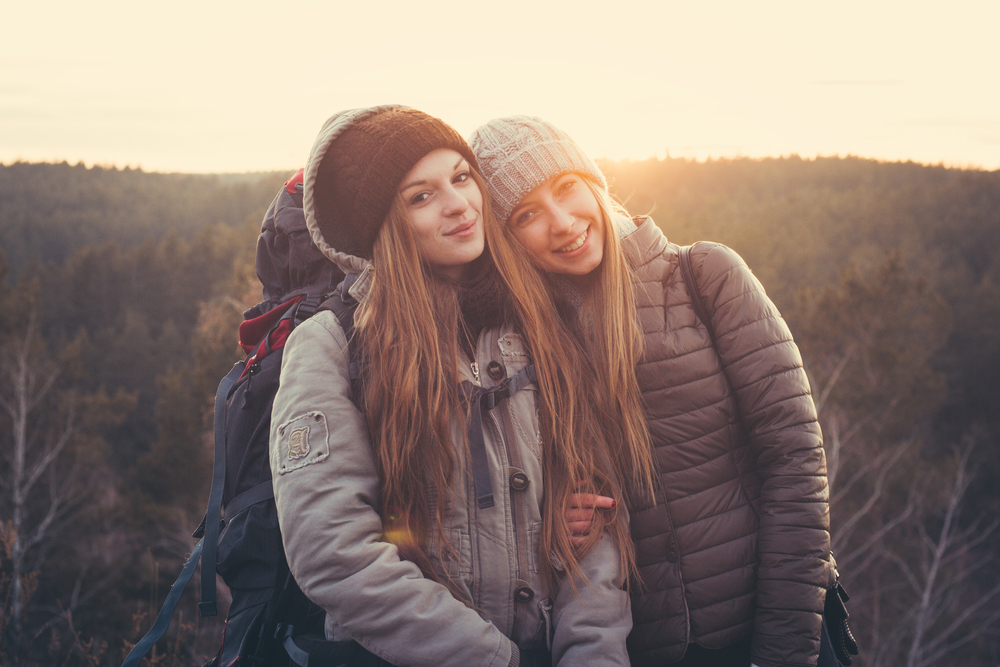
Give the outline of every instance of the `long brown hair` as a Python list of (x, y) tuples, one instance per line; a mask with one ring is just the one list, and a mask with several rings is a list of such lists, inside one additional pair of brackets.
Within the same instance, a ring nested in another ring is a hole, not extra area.
[(433, 520), (443, 537), (443, 519), (456, 462), (452, 440), (452, 419), (462, 415), (458, 391), (457, 341), (460, 314), (456, 286), (449, 281), (436, 278), (421, 258), (401, 197), (397, 194), (373, 247), (373, 263), (375, 270), (368, 296), (356, 312), (356, 325), (364, 366), (364, 392), (365, 412), (380, 480), (382, 516), (388, 538), (399, 547), (403, 556), (415, 562), (426, 575), (436, 579), (427, 556), (427, 542)]
[(615, 458), (621, 465), (622, 478), (631, 482), (631, 488), (641, 496), (652, 494), (655, 472), (643, 401), (635, 373), (643, 351), (644, 334), (637, 317), (635, 294), (636, 280), (632, 269), (625, 257), (618, 231), (619, 226), (635, 227), (626, 209), (596, 182), (584, 175), (582, 179), (594, 195), (603, 216), (605, 226), (603, 255), (598, 277), (584, 306), (584, 321), (592, 322), (591, 347), (601, 386), (609, 391), (605, 397), (621, 417), (622, 439)]
[[(630, 493), (652, 493), (653, 465), (644, 410), (634, 371), (641, 355), (643, 336), (635, 315), (632, 274), (617, 244), (612, 212), (601, 209), (605, 217), (605, 259), (581, 317), (561, 315), (548, 277), (538, 269), (506, 223), (487, 225), (486, 236), (498, 270), (510, 288), (523, 332), (527, 338), (538, 377), (546, 498), (540, 553), (555, 553), (575, 582), (582, 577), (578, 559), (607, 532), (619, 547), (623, 571), (635, 574), (634, 548), (625, 512), (598, 515), (584, 548), (574, 551), (565, 517), (570, 494), (581, 491), (611, 496), (623, 508)], [(555, 578), (546, 558), (541, 558), (543, 578), (551, 588)]]
[[(365, 410), (381, 485), (381, 512), (388, 538), (429, 577), (437, 578), (426, 553), (433, 525), (444, 549), (452, 551), (443, 527), (456, 467), (452, 422), (466, 417), (458, 389), (458, 338), (463, 324), (456, 284), (437, 278), (421, 258), (401, 198), (396, 198), (374, 244), (373, 257), (374, 273), (369, 294), (355, 316), (365, 366)], [(638, 390), (628, 385), (642, 336), (628, 327), (635, 326), (631, 297), (632, 284), (622, 277), (609, 283), (629, 299), (607, 325), (599, 318), (608, 335), (593, 335), (593, 350), (576, 335), (572, 324), (560, 316), (546, 280), (502, 224), (493, 218), (488, 197), (484, 197), (483, 215), (487, 243), (512, 304), (513, 323), (526, 338), (538, 378), (545, 497), (539, 553), (554, 555), (570, 575), (573, 585), (584, 579), (578, 560), (607, 532), (621, 550), (623, 571), (634, 572), (634, 551), (624, 511), (601, 515), (582, 550), (574, 548), (565, 517), (570, 494), (591, 492), (611, 496), (624, 507), (628, 483), (635, 478), (648, 489), (652, 469), (642, 411), (636, 412)], [(555, 591), (556, 577), (549, 557), (538, 558), (541, 575), (549, 591)], [(618, 358), (591, 361), (597, 350), (607, 349)], [(483, 193), (488, 192), (478, 172), (472, 176)], [(616, 335), (627, 350), (623, 351), (613, 344)], [(441, 582), (456, 592), (451, 582)]]

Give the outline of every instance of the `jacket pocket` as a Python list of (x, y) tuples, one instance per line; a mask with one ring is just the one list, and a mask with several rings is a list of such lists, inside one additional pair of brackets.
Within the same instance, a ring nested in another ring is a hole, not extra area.
[(435, 569), (442, 575), (453, 580), (463, 579), (471, 575), (471, 545), (470, 536), (459, 530), (449, 530), (448, 535), (448, 543), (432, 541), (428, 550)]

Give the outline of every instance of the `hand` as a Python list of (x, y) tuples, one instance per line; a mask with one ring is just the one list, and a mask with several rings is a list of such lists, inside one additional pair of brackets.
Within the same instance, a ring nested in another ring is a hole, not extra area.
[(587, 493), (574, 493), (569, 495), (569, 503), (566, 515), (567, 525), (572, 536), (571, 541), (574, 547), (579, 548), (585, 544), (591, 531), (595, 515), (595, 509), (613, 509), (617, 506), (613, 498)]

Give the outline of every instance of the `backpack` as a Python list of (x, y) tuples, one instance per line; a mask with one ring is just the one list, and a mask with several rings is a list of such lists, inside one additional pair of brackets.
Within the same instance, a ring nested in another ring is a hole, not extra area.
[[(209, 665), (231, 667), (254, 664), (269, 665), (307, 664), (310, 654), (322, 655), (335, 664), (359, 659), (367, 653), (357, 644), (328, 642), (323, 639), (324, 612), (302, 594), (289, 571), (282, 544), (272, 486), (268, 452), (272, 403), (278, 388), (284, 345), (293, 329), (321, 309), (334, 311), (351, 342), (356, 301), (346, 295), (349, 278), (331, 294), (297, 296), (240, 325), (242, 342), (255, 332), (264, 331), (250, 348), (249, 354), (221, 381), (216, 397), (214, 474), (207, 513), (193, 536), (201, 538), (169, 595), (150, 632), (133, 648), (122, 667), (135, 666), (165, 632), (177, 603), (200, 559), (202, 565), (200, 615), (217, 615), (216, 572), (223, 578), (233, 598), (223, 632), (222, 646)], [(360, 395), (355, 383), (360, 382), (353, 342), (349, 347), (352, 371), (352, 396)], [(204, 567), (215, 561), (216, 568)]]
[[(121, 667), (135, 667), (166, 631), (177, 603), (200, 561), (202, 565), (200, 614), (206, 616), (217, 615), (216, 572), (230, 589), (232, 599), (219, 652), (205, 667), (242, 667), (250, 665), (348, 665), (352, 667), (393, 667), (355, 642), (335, 642), (324, 639), (325, 612), (302, 593), (291, 574), (284, 553), (274, 496), (269, 458), (271, 411), (278, 387), (284, 346), (293, 329), (320, 310), (332, 310), (347, 337), (352, 400), (362, 413), (361, 364), (353, 323), (357, 302), (348, 294), (357, 274), (343, 275), (311, 242), (302, 209), (302, 170), (281, 189), (265, 216), (257, 247), (256, 271), (264, 287), (265, 300), (247, 311), (239, 330), (241, 344), (248, 355), (222, 381), (216, 394), (214, 432), (215, 454), (213, 478), (206, 517), (192, 536), (200, 538), (150, 630), (133, 648)], [(475, 406), (469, 426), (473, 470), (481, 508), (492, 505), (492, 491), (482, 429), (482, 415), (536, 379), (532, 365), (491, 389), (462, 385), (464, 396)]]
[(122, 666), (134, 667), (167, 631), (174, 609), (200, 561), (202, 565), (200, 615), (217, 615), (216, 572), (223, 578), (232, 596), (221, 647), (210, 666), (306, 664), (311, 654), (329, 664), (380, 664), (379, 660), (354, 643), (326, 642), (323, 633), (324, 612), (304, 597), (289, 572), (282, 545), (273, 495), (268, 453), (271, 409), (278, 386), (284, 345), (293, 329), (321, 309), (334, 311), (350, 341), (352, 395), (357, 401), (360, 372), (352, 332), (356, 302), (347, 295), (354, 276), (347, 277), (314, 246), (306, 228), (302, 205), (302, 173), (301, 169), (279, 192), (265, 216), (257, 247), (256, 270), (264, 288), (264, 301), (245, 312), (239, 339), (247, 355), (221, 382), (216, 396), (214, 433), (215, 451), (213, 479), (206, 516), (193, 535), (199, 539), (149, 632), (134, 646)]

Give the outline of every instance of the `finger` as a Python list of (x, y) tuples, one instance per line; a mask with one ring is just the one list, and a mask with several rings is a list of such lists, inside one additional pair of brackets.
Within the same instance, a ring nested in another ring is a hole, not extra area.
[(595, 499), (595, 507), (601, 509), (612, 509), (616, 507), (616, 502), (613, 498), (599, 495)]
[(572, 509), (567, 511), (565, 517), (568, 522), (589, 522), (593, 521), (595, 514), (594, 509)]
[(616, 505), (615, 499), (608, 497), (594, 494), (582, 493), (569, 494), (569, 506), (573, 507), (609, 509), (613, 509)]

